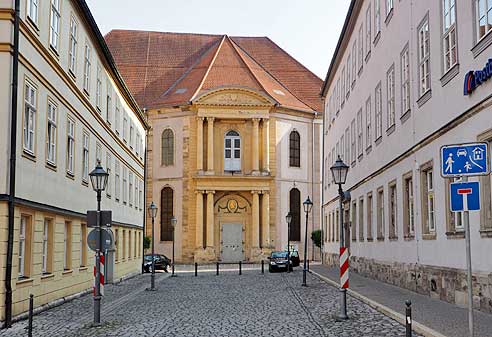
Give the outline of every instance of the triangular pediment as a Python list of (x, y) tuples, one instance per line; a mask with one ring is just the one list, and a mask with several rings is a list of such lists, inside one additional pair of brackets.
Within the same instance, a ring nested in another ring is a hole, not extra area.
[(198, 97), (192, 103), (196, 105), (219, 106), (271, 106), (276, 103), (270, 98), (260, 93), (253, 90), (241, 88), (224, 88), (222, 89), (218, 89), (204, 93)]

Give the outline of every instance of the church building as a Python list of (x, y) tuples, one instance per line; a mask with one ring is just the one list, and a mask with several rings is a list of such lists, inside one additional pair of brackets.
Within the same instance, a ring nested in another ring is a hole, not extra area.
[[(221, 261), (225, 262), (258, 261), (264, 258), (273, 250), (286, 249), (288, 237), (287, 213), (291, 212), (290, 242), (297, 247), (302, 257), (306, 221), (302, 204), (309, 196), (314, 204), (308, 222), (308, 255), (317, 253), (310, 238), (312, 229), (320, 229), (322, 109), (323, 105), (320, 95), (321, 80), (269, 39), (265, 37), (232, 37), (225, 35), (212, 35), (113, 30), (105, 38), (120, 72), (142, 110), (146, 112), (151, 129), (148, 134), (146, 183), (147, 187), (146, 207), (153, 201), (159, 209), (155, 222), (155, 251), (171, 257), (174, 240), (176, 262)], [(151, 236), (151, 220), (147, 214), (146, 235)], [(173, 229), (173, 216), (177, 221)]]

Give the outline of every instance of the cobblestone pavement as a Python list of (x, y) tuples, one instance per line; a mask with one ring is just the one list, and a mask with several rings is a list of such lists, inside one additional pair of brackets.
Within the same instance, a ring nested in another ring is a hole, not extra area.
[[(110, 287), (106, 287), (106, 295), (103, 300), (102, 318), (103, 324), (99, 327), (92, 327), (93, 302), (90, 294), (35, 316), (33, 336), (155, 336), (198, 337), (215, 336), (219, 337), (252, 336), (258, 337), (317, 336), (356, 336), (383, 337), (404, 336), (404, 326), (355, 299), (348, 297), (350, 321), (338, 322), (332, 316), (338, 312), (339, 291), (308, 273), (308, 287), (301, 287), (302, 273), (299, 269), (292, 273), (261, 274), (259, 270), (245, 270), (241, 276), (234, 272), (225, 272), (217, 276), (213, 273), (201, 273), (197, 278), (191, 273), (183, 273), (172, 279), (168, 274), (158, 274), (156, 280), (157, 292), (144, 291), (149, 282), (149, 275), (142, 275)], [(8, 330), (0, 330), (0, 336), (27, 336), (26, 321), (20, 321)]]

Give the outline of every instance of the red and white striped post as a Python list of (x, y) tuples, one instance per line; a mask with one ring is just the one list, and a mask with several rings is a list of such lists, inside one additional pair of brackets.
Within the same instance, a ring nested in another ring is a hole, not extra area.
[[(99, 267), (100, 273), (99, 277), (100, 291), (100, 295), (104, 297), (104, 285), (105, 283), (104, 278), (105, 278), (104, 274), (104, 270), (105, 258), (103, 253), (101, 251), (99, 261), (100, 269)], [(94, 277), (93, 294), (95, 297), (96, 293), (96, 265), (94, 265), (93, 272)], [(95, 257), (95, 264), (97, 263), (97, 259)]]
[(349, 250), (345, 247), (340, 247), (340, 288), (343, 289), (347, 289), (349, 286)]

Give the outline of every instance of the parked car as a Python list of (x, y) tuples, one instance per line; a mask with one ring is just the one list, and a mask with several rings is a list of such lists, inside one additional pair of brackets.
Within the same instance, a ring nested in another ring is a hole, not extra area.
[(289, 264), (287, 253), (287, 251), (275, 251), (271, 253), (272, 254), (268, 257), (269, 261), (269, 272), (280, 271), (284, 270), (287, 271), (288, 265), (291, 271), (292, 269), (292, 261), (290, 261), (290, 267)]
[[(171, 259), (170, 259), (164, 255), (158, 254), (154, 254), (154, 262), (155, 270), (163, 270), (168, 273), (167, 267), (171, 265)], [(151, 272), (152, 268), (152, 256), (153, 255), (149, 254), (148, 255), (144, 255), (144, 272), (149, 273), (147, 272)]]
[(295, 251), (291, 250), (290, 253), (290, 257), (292, 265), (292, 267), (298, 267), (300, 264), (300, 260), (299, 253), (296, 249)]

